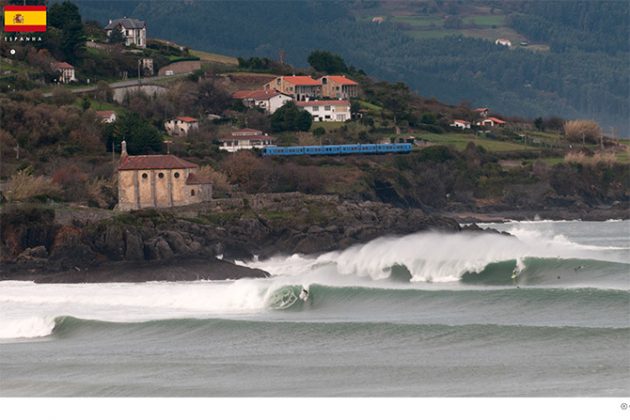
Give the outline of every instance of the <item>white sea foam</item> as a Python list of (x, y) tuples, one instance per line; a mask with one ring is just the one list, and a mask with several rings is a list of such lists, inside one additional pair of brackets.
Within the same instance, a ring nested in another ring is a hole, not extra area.
[(280, 281), (262, 279), (233, 282), (206, 282), (148, 283), (124, 284), (120, 283), (82, 284), (35, 284), (31, 282), (0, 282), (0, 338), (28, 338), (46, 336), (52, 332), (55, 317), (64, 316), (115, 322), (136, 322), (157, 319), (192, 317), (206, 318), (221, 315), (235, 317), (254, 314), (267, 310), (267, 303), (271, 294), (282, 285)]
[(48, 316), (45, 317), (33, 316), (15, 319), (4, 319), (0, 324), (0, 339), (27, 338), (34, 338), (47, 336), (51, 334), (55, 325), (54, 317)]
[(519, 260), (522, 269), (525, 258), (573, 258), (620, 262), (626, 262), (622, 256), (610, 254), (606, 251), (626, 248), (606, 247), (576, 243), (561, 234), (516, 226), (508, 230), (513, 236), (472, 233), (420, 233), (399, 237), (382, 237), (365, 244), (353, 246), (343, 251), (326, 253), (316, 257), (312, 256), (294, 255), (287, 257), (275, 257), (265, 261), (255, 261), (248, 263), (249, 266), (263, 269), (275, 275), (298, 274), (304, 273), (320, 265), (334, 265), (340, 275), (352, 275), (380, 280), (390, 277), (392, 267), (399, 265), (405, 266), (412, 275), (412, 281), (421, 282), (451, 282), (459, 280), (465, 272), (481, 272), (488, 264), (508, 260)]
[[(432, 232), (421, 233), (400, 237), (383, 237), (362, 245), (356, 245), (345, 250), (316, 255), (277, 256), (264, 261), (250, 261), (248, 265), (266, 270), (272, 274), (273, 278), (217, 282), (201, 281), (168, 283), (46, 284), (18, 281), (0, 281), (0, 338), (31, 338), (49, 335), (53, 330), (55, 317), (62, 316), (117, 322), (133, 322), (167, 318), (248, 317), (267, 313), (270, 296), (279, 288), (287, 284), (321, 284), (335, 286), (357, 285), (384, 288), (436, 288), (468, 287), (455, 282), (466, 272), (481, 272), (490, 263), (509, 260), (517, 260), (522, 270), (527, 263), (527, 258), (574, 258), (621, 262), (627, 262), (627, 252), (612, 251), (608, 248), (576, 242), (570, 235), (560, 234), (542, 225), (525, 227), (521, 224), (505, 225), (515, 236), (469, 233), (448, 234)], [(392, 266), (405, 265), (412, 277), (413, 285), (378, 281), (390, 277)]]

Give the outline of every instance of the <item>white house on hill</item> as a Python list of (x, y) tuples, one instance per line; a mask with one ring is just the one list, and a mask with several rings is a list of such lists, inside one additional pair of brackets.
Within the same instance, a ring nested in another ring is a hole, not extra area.
[(313, 117), (313, 121), (334, 121), (343, 122), (351, 119), (350, 101), (345, 100), (316, 100), (312, 101), (297, 102), (296, 105), (301, 108), (309, 112)]
[(293, 101), (292, 96), (287, 95), (274, 89), (270, 90), (266, 90), (257, 90), (247, 91), (245, 90), (236, 92), (231, 96), (235, 99), (241, 99), (246, 107), (257, 107), (263, 109), (268, 114), (273, 114), (276, 110), (284, 105), (288, 102)]
[(59, 74), (59, 83), (67, 84), (68, 83), (77, 81), (75, 74), (75, 68), (71, 65), (65, 62), (53, 62), (51, 65), (52, 69)]
[(185, 116), (179, 116), (175, 118), (167, 121), (166, 121), (164, 125), (166, 130), (169, 135), (174, 136), (184, 136), (188, 134), (191, 130), (196, 130), (199, 128), (198, 124), (198, 120), (194, 118)]
[(96, 111), (96, 114), (99, 118), (101, 122), (108, 124), (114, 123), (116, 121), (117, 117), (116, 113), (114, 111), (110, 110), (104, 110), (100, 111)]
[(471, 124), (469, 121), (461, 120), (454, 120), (453, 123), (450, 124), (451, 127), (454, 127), (462, 129), (469, 129), (471, 128)]
[(220, 145), (219, 149), (230, 152), (235, 152), (242, 150), (260, 149), (269, 146), (274, 145), (275, 138), (259, 130), (246, 128), (234, 131), (228, 136), (219, 139)]
[(146, 23), (141, 20), (126, 17), (121, 19), (110, 20), (108, 25), (105, 28), (108, 37), (111, 36), (112, 30), (121, 30), (126, 46), (135, 46), (141, 48), (146, 48)]

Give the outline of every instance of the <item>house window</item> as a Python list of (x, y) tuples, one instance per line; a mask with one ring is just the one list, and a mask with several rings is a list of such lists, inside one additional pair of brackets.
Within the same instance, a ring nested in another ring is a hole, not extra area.
[(191, 196), (195, 196), (195, 191), (193, 188), (191, 191)]
[(324, 107), (325, 111), (330, 111), (331, 110), (331, 106), (326, 106)]
[(158, 175), (159, 178), (164, 178), (164, 174), (160, 172)]
[(174, 175), (175, 178), (179, 178), (180, 176), (179, 172), (175, 172)]
[(145, 181), (148, 177), (148, 174), (147, 173), (143, 173), (142, 176), (142, 177)]
[(317, 111), (319, 111), (319, 106), (313, 106), (312, 109), (314, 112)]

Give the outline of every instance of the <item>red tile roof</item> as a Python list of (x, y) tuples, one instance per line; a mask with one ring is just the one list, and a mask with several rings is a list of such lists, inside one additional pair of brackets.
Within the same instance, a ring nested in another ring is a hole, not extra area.
[(96, 111), (97, 116), (104, 118), (108, 118), (115, 114), (115, 111), (109, 110), (104, 110), (100, 111)]
[(274, 89), (270, 90), (244, 90), (235, 92), (232, 94), (232, 98), (237, 99), (244, 99), (263, 100), (267, 100), (278, 95), (283, 95), (288, 96)]
[(471, 124), (468, 121), (456, 119), (455, 121), (454, 119), (454, 123), (469, 124)]
[(182, 169), (197, 168), (197, 165), (172, 155), (139, 155), (135, 156), (127, 156), (121, 159), (118, 170), (122, 170), (163, 169)]
[(308, 85), (317, 86), (321, 85), (320, 81), (316, 80), (309, 76), (282, 76), (285, 81), (295, 85)]
[(232, 94), (232, 98), (237, 99), (244, 99), (251, 98), (251, 94), (252, 95), (257, 91), (253, 90), (240, 90), (238, 91), (237, 91)]
[(474, 109), (474, 112), (488, 112), (489, 110), (489, 108), (478, 108)]
[(319, 79), (321, 83), (322, 78), (326, 77), (330, 80), (342, 85), (358, 85), (358, 83), (344, 76), (340, 75), (331, 75), (327, 76), (323, 76), (323, 77)]
[(212, 180), (210, 178), (202, 176), (192, 173), (190, 173), (187, 178), (186, 183), (188, 185), (189, 185), (212, 184)]
[(184, 116), (177, 116), (176, 119), (183, 122), (187, 122), (190, 123), (197, 122), (197, 119), (192, 117)]
[(258, 140), (265, 140), (274, 141), (276, 138), (272, 136), (264, 135), (257, 135), (253, 134), (255, 135), (245, 135), (233, 136), (235, 135), (223, 137), (219, 139), (219, 142), (234, 141)]
[(496, 124), (505, 124), (506, 122), (506, 121), (499, 119), (495, 117), (490, 117), (483, 121), (487, 121), (489, 120), (493, 121)]
[(296, 102), (297, 107), (316, 106), (326, 106), (331, 105), (346, 106), (350, 106), (350, 102), (346, 100), (316, 100), (312, 101), (300, 101)]
[(74, 69), (74, 67), (68, 63), (66, 62), (56, 62), (52, 63), (53, 68), (58, 69)]

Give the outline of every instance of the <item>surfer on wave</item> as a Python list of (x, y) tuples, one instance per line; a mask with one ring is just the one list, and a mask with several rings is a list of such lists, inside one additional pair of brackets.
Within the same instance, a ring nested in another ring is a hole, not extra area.
[(306, 302), (307, 301), (309, 296), (309, 292), (307, 288), (303, 286), (301, 291), (299, 295), (299, 297), (302, 301)]

